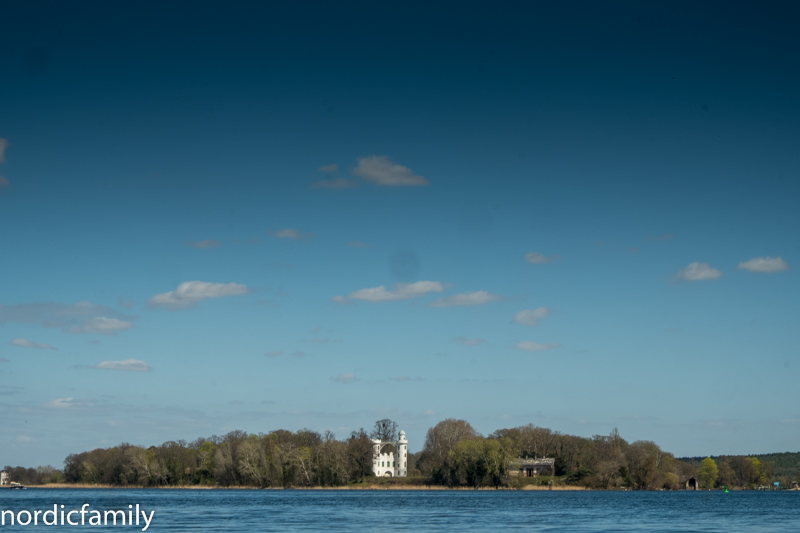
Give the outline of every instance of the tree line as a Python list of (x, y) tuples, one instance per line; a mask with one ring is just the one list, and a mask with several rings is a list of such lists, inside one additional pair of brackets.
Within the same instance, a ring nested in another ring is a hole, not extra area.
[[(666, 489), (684, 488), (691, 478), (699, 480), (703, 487), (751, 488), (771, 483), (773, 475), (770, 463), (751, 457), (732, 457), (698, 460), (680, 460), (651, 441), (626, 442), (615, 429), (608, 435), (596, 435), (590, 438), (569, 435), (531, 424), (480, 435), (466, 420), (446, 419), (428, 430), (422, 451), (408, 455), (409, 482), (432, 485), (478, 487), (484, 486), (505, 487), (532, 483), (545, 484), (572, 484), (591, 488)], [(371, 439), (396, 440), (398, 425), (385, 418), (376, 422), (371, 432), (361, 428), (340, 441), (332, 432), (274, 430), (268, 433), (251, 434), (241, 431), (188, 441), (170, 441), (146, 448), (125, 443), (106, 449), (101, 448), (67, 456), (62, 472), (47, 466), (36, 469), (6, 469), (16, 481), (33, 484), (56, 482), (129, 486), (183, 486), (188, 485), (278, 487), (340, 486), (376, 481), (372, 473), (373, 447)], [(536, 478), (524, 478), (518, 475), (519, 458), (554, 458), (554, 470)], [(792, 477), (799, 481), (798, 472)]]

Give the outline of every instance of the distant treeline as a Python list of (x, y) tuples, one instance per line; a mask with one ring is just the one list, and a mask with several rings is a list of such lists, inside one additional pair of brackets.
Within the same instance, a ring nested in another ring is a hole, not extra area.
[[(771, 461), (755, 457), (695, 458), (680, 460), (650, 441), (626, 442), (615, 429), (608, 435), (596, 435), (590, 438), (574, 436), (531, 425), (499, 430), (483, 437), (465, 420), (446, 419), (428, 430), (422, 452), (408, 455), (409, 482), (432, 485), (477, 487), (484, 486), (506, 487), (528, 484), (569, 484), (593, 488), (666, 489), (683, 489), (691, 478), (698, 480), (703, 487), (753, 488), (779, 480), (785, 486), (797, 478), (798, 470), (775, 477)], [(253, 434), (237, 431), (192, 441), (170, 441), (148, 448), (127, 444), (70, 455), (65, 459), (63, 472), (42, 466), (38, 469), (6, 468), (15, 481), (32, 484), (55, 482), (133, 486), (184, 486), (188, 485), (282, 487), (337, 486), (376, 481), (372, 473), (373, 449), (371, 439), (397, 440), (397, 424), (389, 419), (377, 421), (371, 433), (361, 428), (340, 441), (330, 432), (276, 430), (266, 434)], [(536, 478), (520, 477), (518, 458), (554, 458), (554, 477), (545, 472)]]
[[(711, 456), (718, 468), (718, 485), (738, 486), (761, 485), (776, 481), (785, 486), (789, 486), (791, 481), (800, 481), (800, 452), (783, 452), (785, 453), (758, 454), (747, 456)], [(679, 459), (698, 468), (704, 458), (700, 457), (688, 457)], [(750, 464), (743, 463), (746, 459)]]

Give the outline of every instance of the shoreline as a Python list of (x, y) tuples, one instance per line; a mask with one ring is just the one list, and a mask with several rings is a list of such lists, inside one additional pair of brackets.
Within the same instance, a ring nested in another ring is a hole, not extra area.
[(447, 491), (573, 491), (588, 491), (593, 489), (577, 486), (555, 486), (529, 485), (522, 487), (481, 487), (477, 488), (469, 487), (451, 487), (431, 485), (388, 485), (372, 484), (360, 486), (320, 487), (293, 487), (289, 488), (275, 487), (241, 486), (224, 487), (220, 486), (187, 485), (179, 486), (166, 486), (154, 487), (105, 485), (101, 484), (76, 484), (54, 483), (41, 485), (28, 485), (27, 488), (48, 489), (108, 489), (123, 490), (127, 489), (144, 490), (169, 490), (173, 489), (182, 490), (279, 490), (302, 491), (329, 490), (368, 490), (372, 491), (383, 490)]

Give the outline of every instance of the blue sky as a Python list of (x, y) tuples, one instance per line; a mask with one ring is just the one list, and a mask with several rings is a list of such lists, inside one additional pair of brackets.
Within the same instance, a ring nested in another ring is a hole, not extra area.
[(67, 454), (126, 441), (145, 445), (241, 430), (332, 429), (340, 438), (385, 416), (397, 420), (417, 452), (427, 429), (446, 417), (466, 418), (481, 432), (530, 423), (588, 437), (617, 427), (627, 440), (650, 439), (678, 455), (761, 453), (799, 449), (800, 417), (796, 396), (800, 367), (797, 348), (800, 100), (796, 6), (674, 3), (446, 4), (298, 3), (252, 7), (198, 3), (182, 8), (145, 2), (132, 4), (19, 2), (2, 7), (0, 38), (5, 59), (0, 78), (0, 280), (0, 464), (60, 464)]

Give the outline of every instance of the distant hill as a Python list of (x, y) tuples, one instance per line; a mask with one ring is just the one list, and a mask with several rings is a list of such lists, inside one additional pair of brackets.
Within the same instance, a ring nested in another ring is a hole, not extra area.
[[(761, 454), (746, 455), (746, 457), (754, 457), (763, 462), (770, 464), (773, 470), (773, 475), (786, 476), (790, 477), (794, 474), (800, 471), (800, 452), (785, 452), (781, 453)], [(706, 457), (687, 457), (683, 458), (679, 458), (679, 460), (693, 464), (698, 464)], [(710, 456), (716, 461), (724, 457), (735, 457), (733, 456)]]

